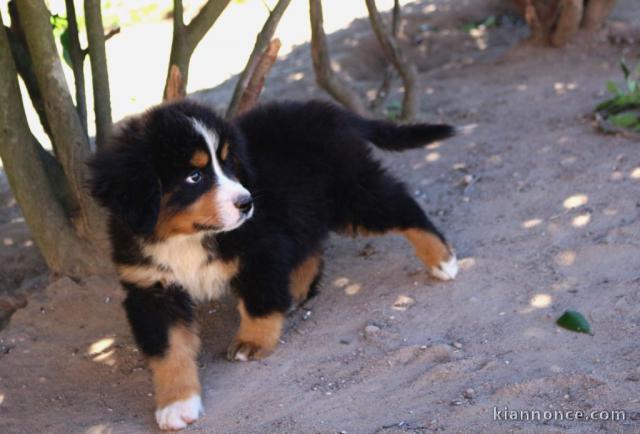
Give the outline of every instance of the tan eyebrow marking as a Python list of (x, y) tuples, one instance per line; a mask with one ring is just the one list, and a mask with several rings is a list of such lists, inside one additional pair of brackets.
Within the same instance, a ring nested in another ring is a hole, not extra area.
[(228, 156), (229, 152), (229, 143), (227, 142), (225, 142), (221, 150), (221, 154), (220, 156), (222, 160), (226, 160)]
[(201, 168), (203, 168), (208, 165), (209, 161), (209, 156), (206, 152), (201, 150), (197, 150), (193, 155), (190, 161), (190, 163), (194, 166)]

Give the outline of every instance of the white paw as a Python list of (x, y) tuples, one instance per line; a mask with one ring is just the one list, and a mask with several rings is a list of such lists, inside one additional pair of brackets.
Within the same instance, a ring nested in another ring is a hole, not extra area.
[(200, 396), (196, 394), (186, 399), (175, 402), (163, 408), (157, 410), (155, 414), (158, 425), (162, 430), (179, 430), (196, 421), (203, 412), (202, 404)]
[(430, 268), (431, 275), (441, 280), (453, 280), (456, 276), (459, 270), (456, 256), (452, 255), (448, 261), (440, 263), (437, 267)]
[(248, 356), (249, 349), (245, 349), (247, 350), (240, 350), (235, 354), (234, 359), (236, 361), (240, 361), (244, 362), (249, 361), (249, 354)]

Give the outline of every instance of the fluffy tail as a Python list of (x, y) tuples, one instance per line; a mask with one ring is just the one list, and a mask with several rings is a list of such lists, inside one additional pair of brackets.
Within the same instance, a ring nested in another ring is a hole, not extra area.
[(453, 126), (442, 124), (425, 124), (397, 125), (390, 122), (362, 119), (363, 123), (362, 128), (365, 137), (377, 147), (385, 150), (394, 151), (401, 151), (414, 148), (419, 147), (434, 141), (441, 140), (454, 136), (456, 131)]

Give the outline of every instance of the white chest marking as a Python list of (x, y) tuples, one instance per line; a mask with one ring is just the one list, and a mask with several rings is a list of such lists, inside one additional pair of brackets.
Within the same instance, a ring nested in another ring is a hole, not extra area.
[(219, 298), (228, 290), (229, 281), (237, 273), (238, 265), (238, 260), (224, 261), (210, 257), (211, 253), (202, 246), (203, 233), (193, 235), (177, 235), (161, 242), (145, 246), (144, 253), (153, 259), (155, 265), (162, 267), (163, 278), (165, 284), (175, 283), (181, 286), (196, 300), (207, 300)]

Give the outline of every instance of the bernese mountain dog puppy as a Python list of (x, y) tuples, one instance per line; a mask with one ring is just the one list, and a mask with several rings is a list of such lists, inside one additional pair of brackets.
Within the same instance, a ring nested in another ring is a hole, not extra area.
[(372, 156), (371, 144), (384, 150), (400, 151), (452, 136), (454, 130), (451, 126), (418, 124), (401, 126), (385, 121), (365, 119), (326, 102), (279, 102), (258, 107), (229, 123), (204, 106), (185, 100), (156, 107), (122, 123), (107, 149), (99, 151), (90, 163), (92, 195), (109, 211), (109, 232), (114, 262), (127, 297), (123, 304), (136, 342), (147, 357), (152, 374), (157, 408), (155, 415), (161, 429), (182, 429), (197, 419), (202, 411), (196, 359), (200, 344), (193, 303), (219, 298), (229, 288), (237, 295), (240, 326), (228, 349), (228, 359), (242, 361), (266, 357), (277, 347), (287, 310), (308, 298), (321, 271), (323, 243), (331, 231), (352, 235), (402, 233), (414, 247), (417, 256), (436, 279), (453, 280), (458, 270), (454, 252), (403, 185), (391, 175)]

